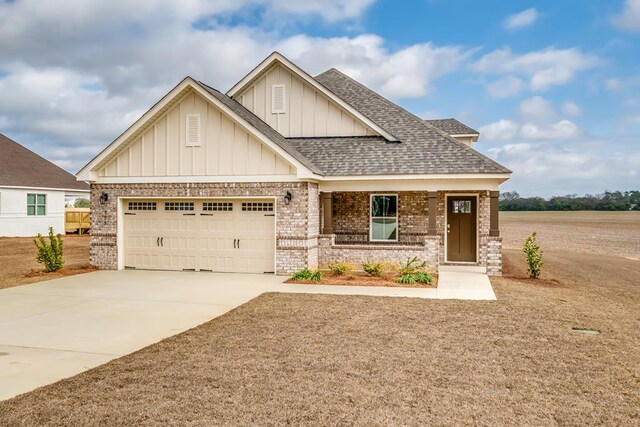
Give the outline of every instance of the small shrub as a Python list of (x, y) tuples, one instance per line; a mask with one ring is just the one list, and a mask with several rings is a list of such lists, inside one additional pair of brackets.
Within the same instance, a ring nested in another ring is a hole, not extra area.
[(413, 277), (416, 281), (417, 282), (423, 284), (429, 284), (433, 283), (433, 278), (430, 273), (424, 272), (417, 272), (419, 273), (415, 273)]
[(368, 274), (375, 277), (379, 277), (382, 273), (383, 269), (383, 267), (382, 263), (378, 262), (364, 262), (362, 265), (364, 271)]
[(354, 266), (346, 262), (338, 262), (336, 263), (330, 263), (326, 266), (330, 271), (332, 275), (338, 276), (342, 275), (348, 271), (354, 270)]
[(43, 264), (47, 272), (52, 272), (60, 270), (64, 264), (63, 255), (63, 243), (61, 234), (54, 235), (53, 227), (49, 227), (49, 242), (47, 242), (43, 236), (39, 232), (34, 241), (37, 248), (37, 253), (36, 258), (37, 262)]
[(523, 249), (523, 251), (526, 255), (528, 266), (529, 266), (528, 271), (530, 277), (536, 279), (540, 277), (543, 264), (542, 257), (542, 252), (536, 240), (537, 233), (533, 232), (526, 240)]
[(308, 280), (312, 282), (319, 282), (322, 278), (322, 272), (317, 270), (313, 271), (307, 268), (298, 271), (292, 274), (291, 279), (295, 281)]
[(421, 262), (416, 256), (412, 258), (408, 258), (404, 264), (397, 266), (397, 271), (400, 276), (409, 275), (413, 275), (420, 272), (424, 272), (428, 264), (424, 261)]
[(412, 274), (403, 274), (398, 277), (397, 282), (403, 284), (412, 284), (416, 282), (416, 279), (414, 275)]

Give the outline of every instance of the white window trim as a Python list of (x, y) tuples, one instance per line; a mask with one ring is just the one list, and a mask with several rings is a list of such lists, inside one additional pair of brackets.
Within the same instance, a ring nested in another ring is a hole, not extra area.
[[(185, 145), (188, 147), (197, 147), (202, 145), (201, 138), (202, 134), (201, 129), (201, 118), (199, 113), (192, 114), (186, 114), (185, 119)], [(197, 118), (197, 141), (190, 144), (189, 135), (189, 123), (192, 118)]]
[[(370, 193), (369, 218), (369, 241), (374, 242), (398, 242), (399, 232), (399, 198), (397, 193)], [(390, 219), (396, 219), (396, 239), (373, 239), (373, 230), (372, 223), (373, 219), (372, 212), (372, 206), (373, 198), (379, 196), (392, 196), (396, 197), (396, 217), (377, 217), (375, 218)]]
[[(271, 105), (273, 114), (281, 114), (286, 113), (287, 108), (286, 99), (286, 88), (284, 84), (273, 84), (271, 88), (272, 89), (271, 98)], [(276, 108), (275, 101), (275, 93), (278, 88), (282, 88), (282, 108), (280, 109)]]

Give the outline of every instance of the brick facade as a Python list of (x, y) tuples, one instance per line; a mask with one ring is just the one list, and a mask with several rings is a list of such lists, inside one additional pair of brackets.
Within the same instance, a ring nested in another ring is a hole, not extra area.
[[(256, 197), (265, 196), (274, 197), (276, 204), (276, 273), (281, 274), (288, 274), (305, 267), (316, 268), (318, 261), (318, 186), (314, 183), (178, 183), (156, 184), (91, 184), (92, 231), (90, 253), (90, 264), (102, 269), (117, 269), (117, 208), (118, 198), (137, 197)], [(290, 191), (293, 197), (290, 205), (285, 205), (283, 197), (286, 191)], [(102, 204), (99, 199), (103, 192), (108, 194), (108, 201)]]

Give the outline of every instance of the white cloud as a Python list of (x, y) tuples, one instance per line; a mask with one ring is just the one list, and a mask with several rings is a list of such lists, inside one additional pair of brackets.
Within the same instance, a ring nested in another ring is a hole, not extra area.
[(504, 25), (507, 29), (517, 29), (533, 25), (537, 21), (539, 14), (535, 8), (530, 8), (523, 11), (513, 15), (508, 16), (505, 20)]
[(570, 116), (579, 116), (582, 114), (582, 110), (579, 105), (573, 102), (565, 102), (562, 107), (564, 113)]
[(512, 76), (507, 76), (497, 80), (490, 83), (486, 85), (486, 90), (488, 94), (492, 97), (497, 98), (502, 98), (516, 96), (523, 90), (525, 86), (524, 82), (520, 79), (516, 77)]
[(522, 101), (519, 106), (519, 113), (523, 120), (539, 123), (546, 123), (555, 119), (557, 115), (550, 102), (540, 96), (536, 96)]
[(530, 78), (529, 85), (533, 90), (545, 90), (552, 86), (564, 84), (573, 79), (578, 72), (592, 68), (599, 64), (599, 59), (592, 55), (583, 53), (577, 48), (562, 49), (550, 48), (539, 51), (535, 51), (520, 55), (514, 54), (507, 48), (495, 50), (485, 55), (473, 64), (473, 69), (478, 72), (504, 74), (519, 74)]
[(393, 98), (404, 98), (424, 96), (432, 90), (432, 81), (458, 68), (463, 61), (469, 56), (470, 52), (456, 46), (439, 47), (429, 43), (416, 44), (392, 53), (384, 45), (384, 39), (375, 35), (362, 35), (352, 38), (315, 38), (304, 35), (298, 35), (280, 43), (279, 48), (293, 60), (312, 73), (324, 71), (328, 67), (335, 67), (355, 79), (372, 88), (379, 90), (381, 94)]
[(524, 138), (529, 139), (552, 140), (563, 140), (575, 138), (579, 133), (577, 125), (571, 121), (567, 120), (561, 120), (556, 123), (549, 125), (543, 126), (531, 123), (524, 124), (520, 130), (520, 135)]
[(620, 79), (616, 78), (610, 78), (605, 81), (605, 85), (607, 89), (612, 90), (618, 90), (621, 88), (622, 84)]
[(640, 32), (640, 0), (626, 0), (624, 7), (620, 14), (611, 19), (614, 26), (620, 29), (635, 32)]
[(498, 141), (504, 141), (513, 139), (516, 135), (519, 129), (519, 124), (511, 120), (502, 119), (498, 121), (481, 127), (479, 130), (482, 140), (491, 142)]

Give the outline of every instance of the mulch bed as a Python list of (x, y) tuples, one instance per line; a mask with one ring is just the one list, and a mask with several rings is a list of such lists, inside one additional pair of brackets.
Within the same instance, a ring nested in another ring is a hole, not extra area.
[(361, 274), (354, 273), (354, 274), (335, 275), (325, 274), (320, 282), (313, 282), (306, 280), (297, 280), (289, 279), (284, 283), (295, 284), (322, 285), (349, 286), (361, 286), (384, 287), (428, 288), (436, 288), (438, 278), (437, 274), (431, 274), (434, 279), (433, 284), (412, 283), (414, 284), (404, 284), (396, 282), (396, 276), (384, 275), (377, 277)]
[(47, 272), (44, 270), (33, 270), (33, 269), (24, 275), (25, 278), (39, 278), (42, 280), (48, 280), (63, 277), (92, 272), (99, 270), (95, 267), (91, 266), (85, 266), (87, 267), (67, 268), (63, 268), (57, 271), (53, 272)]

